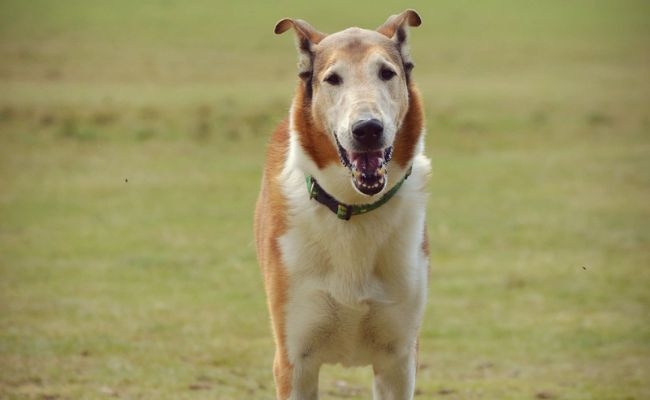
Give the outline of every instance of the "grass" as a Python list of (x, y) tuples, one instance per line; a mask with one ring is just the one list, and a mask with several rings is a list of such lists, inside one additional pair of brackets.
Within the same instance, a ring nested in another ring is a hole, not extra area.
[[(251, 226), (265, 143), (273, 126), (286, 114), (296, 80), (292, 38), (271, 35), (273, 23), (283, 16), (303, 17), (325, 32), (356, 24), (372, 28), (405, 6), (388, 3), (292, 3), (138, 2), (114, 1), (108, 4), (71, 1), (0, 2), (0, 233), (0, 399), (269, 399), (274, 393), (270, 368), (273, 350), (260, 273), (255, 262)], [(644, 399), (650, 397), (650, 118), (650, 26), (645, 1), (547, 2), (497, 0), (486, 2), (412, 2), (424, 18), (423, 26), (411, 32), (416, 78), (426, 101), (429, 151), (435, 169), (430, 183), (429, 222), (433, 264), (429, 305), (422, 333), (417, 399)], [(320, 377), (323, 399), (370, 398), (370, 370), (327, 366)]]

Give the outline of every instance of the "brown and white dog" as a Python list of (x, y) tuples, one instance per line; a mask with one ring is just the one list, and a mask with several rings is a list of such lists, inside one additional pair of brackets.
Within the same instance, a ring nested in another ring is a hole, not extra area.
[(271, 139), (255, 214), (255, 230), (258, 259), (263, 272), (276, 347), (273, 369), (278, 399), (317, 399), (319, 368), (326, 363), (340, 363), (346, 366), (372, 365), (374, 373), (374, 399), (412, 399), (414, 393), (418, 334), (427, 298), (428, 248), (425, 221), (426, 198), (425, 185), (430, 169), (430, 161), (424, 155), (423, 105), (410, 77), (413, 66), (407, 47), (407, 27), (420, 25), (421, 19), (415, 11), (407, 10), (392, 17), (376, 30), (351, 28), (329, 35), (320, 33), (303, 20), (283, 19), (274, 27), (277, 35), (293, 28), (297, 37), (300, 81), (288, 118), (277, 127)]

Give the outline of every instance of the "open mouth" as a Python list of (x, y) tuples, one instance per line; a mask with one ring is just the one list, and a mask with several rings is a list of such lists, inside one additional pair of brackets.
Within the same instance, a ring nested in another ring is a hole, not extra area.
[(342, 147), (335, 135), (338, 148), (339, 156), (343, 165), (351, 171), (351, 180), (356, 190), (365, 195), (371, 196), (379, 193), (386, 187), (388, 180), (386, 165), (390, 160), (392, 156), (392, 146), (381, 150), (363, 151), (349, 151)]

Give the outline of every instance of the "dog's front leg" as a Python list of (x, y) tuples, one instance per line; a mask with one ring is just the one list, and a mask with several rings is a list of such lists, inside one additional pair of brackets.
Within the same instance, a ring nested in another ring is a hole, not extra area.
[(276, 383), (278, 400), (318, 400), (318, 389), (319, 367), (309, 363), (299, 362), (292, 365), (278, 360), (278, 357), (276, 353), (276, 359), (274, 363), (274, 376)]
[(318, 400), (318, 394), (319, 366), (310, 365), (311, 363), (298, 362), (294, 365), (293, 372), (293, 382), (291, 394), (289, 398), (291, 400)]
[(273, 372), (276, 385), (276, 396), (277, 400), (318, 400), (318, 386), (320, 365), (309, 357), (298, 357), (298, 360), (290, 360), (284, 346), (284, 341), (280, 341), (276, 351), (273, 368)]
[(413, 399), (415, 386), (416, 362), (415, 348), (409, 350), (407, 354), (394, 358), (373, 366), (374, 376), (373, 396), (374, 400), (408, 400)]

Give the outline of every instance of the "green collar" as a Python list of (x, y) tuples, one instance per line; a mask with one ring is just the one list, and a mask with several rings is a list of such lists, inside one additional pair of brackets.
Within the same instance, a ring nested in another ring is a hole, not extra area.
[(307, 188), (310, 198), (315, 200), (324, 205), (337, 215), (338, 219), (348, 220), (354, 215), (364, 214), (374, 210), (380, 207), (386, 203), (395, 195), (402, 185), (412, 172), (412, 165), (407, 171), (405, 175), (396, 185), (383, 195), (380, 199), (373, 203), (367, 204), (355, 204), (349, 205), (340, 202), (326, 192), (311, 175), (305, 175)]

